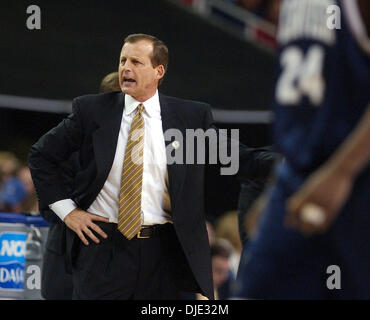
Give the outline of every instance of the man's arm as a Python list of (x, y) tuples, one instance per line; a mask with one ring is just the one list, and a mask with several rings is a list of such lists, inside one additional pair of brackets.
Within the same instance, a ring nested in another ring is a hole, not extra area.
[[(298, 191), (289, 198), (287, 202), (287, 208), (288, 214), (286, 218), (286, 225), (298, 229), (305, 234), (309, 234), (317, 232), (325, 232), (347, 200), (351, 192), (354, 180), (364, 167), (368, 165), (370, 158), (370, 106), (369, 104), (367, 110), (361, 120), (352, 132), (326, 163), (313, 173), (308, 178)], [(301, 211), (306, 206), (312, 204), (318, 206), (324, 215), (323, 223), (314, 224), (302, 221), (301, 215)]]
[[(239, 167), (237, 171), (237, 177), (242, 180), (248, 180), (264, 182), (268, 180), (273, 167), (277, 161), (281, 160), (281, 156), (276, 152), (274, 152), (271, 146), (256, 148), (248, 147), (238, 141), (234, 141), (238, 147), (238, 161)], [(205, 109), (204, 124), (204, 129), (207, 130), (211, 128), (216, 130), (219, 141), (218, 151), (210, 149), (210, 152), (219, 152), (222, 147), (226, 150), (228, 155), (233, 153), (231, 139), (221, 134), (219, 129), (215, 126), (210, 106), (208, 104)]]
[[(73, 230), (86, 245), (90, 244), (85, 237), (85, 234), (91, 238), (94, 242), (98, 243), (99, 239), (92, 233), (91, 228), (106, 239), (106, 234), (92, 221), (99, 221), (108, 222), (108, 219), (85, 211), (76, 207), (71, 199), (71, 192), (64, 182), (62, 168), (62, 163), (68, 159), (75, 151), (79, 150), (84, 138), (84, 129), (82, 116), (76, 98), (73, 102), (73, 112), (57, 126), (44, 135), (38, 142), (31, 147), (28, 162), (32, 177), (39, 200), (40, 210), (47, 210), (50, 206), (59, 209), (54, 211), (66, 224), (69, 228)], [(65, 203), (71, 204), (66, 208)]]
[(252, 211), (250, 210), (261, 194), (265, 188), (265, 183), (248, 180), (241, 181), (241, 185), (238, 202), (238, 217), (239, 233), (242, 243), (244, 243), (250, 238), (251, 234), (249, 231), (249, 227), (247, 233), (247, 225), (249, 226), (251, 220), (255, 220), (256, 219), (251, 219)]
[[(61, 176), (62, 180), (59, 182), (64, 184), (62, 188), (65, 188), (69, 194), (73, 192), (74, 188), (74, 178), (80, 168), (78, 158), (78, 152), (74, 152), (70, 158), (66, 161), (61, 164)], [(49, 205), (49, 209), (40, 208), (40, 213), (44, 218), (46, 220), (50, 222), (57, 223), (64, 221), (64, 216), (60, 214), (56, 214), (55, 205), (51, 204), (53, 205)], [(70, 198), (65, 200), (61, 200), (56, 202), (56, 204), (67, 201), (67, 200), (71, 201), (73, 208), (72, 210), (69, 210), (69, 212), (73, 210), (76, 206), (74, 202)]]
[(84, 136), (81, 115), (76, 100), (73, 101), (73, 113), (66, 118), (56, 127), (52, 129), (43, 136), (31, 147), (28, 159), (28, 163), (32, 177), (38, 196), (40, 205), (40, 209), (49, 209), (49, 205), (57, 201), (71, 197), (65, 185), (63, 176), (62, 163), (66, 161), (71, 155), (75, 151), (80, 147)]
[(238, 178), (245, 180), (247, 179), (259, 182), (266, 182), (270, 178), (272, 173), (272, 169), (282, 158), (280, 154), (274, 151), (272, 147), (269, 146), (257, 148), (249, 148), (242, 144), (240, 144), (241, 161), (240, 166), (240, 170), (238, 174)]

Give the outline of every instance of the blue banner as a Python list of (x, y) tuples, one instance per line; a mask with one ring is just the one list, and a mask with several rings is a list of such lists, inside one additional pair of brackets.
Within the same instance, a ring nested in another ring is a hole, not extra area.
[(27, 234), (20, 232), (5, 232), (0, 234), (0, 289), (11, 290), (23, 290), (24, 288), (25, 255)]

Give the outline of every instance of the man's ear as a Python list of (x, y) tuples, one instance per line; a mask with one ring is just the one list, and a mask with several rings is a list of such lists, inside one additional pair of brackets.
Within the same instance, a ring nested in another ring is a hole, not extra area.
[(165, 69), (163, 65), (159, 65), (156, 67), (157, 71), (157, 76), (158, 80), (159, 80), (164, 77), (165, 71)]

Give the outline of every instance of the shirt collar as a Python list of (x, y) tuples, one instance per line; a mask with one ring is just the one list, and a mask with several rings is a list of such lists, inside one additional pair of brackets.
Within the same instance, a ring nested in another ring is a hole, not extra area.
[(144, 105), (145, 109), (145, 111), (149, 117), (159, 117), (160, 119), (160, 105), (159, 100), (158, 89), (153, 96), (147, 100), (143, 102), (140, 102), (135, 99), (131, 96), (127, 94), (125, 94), (125, 107), (124, 111), (125, 115), (128, 115), (132, 113), (137, 107), (140, 103)]

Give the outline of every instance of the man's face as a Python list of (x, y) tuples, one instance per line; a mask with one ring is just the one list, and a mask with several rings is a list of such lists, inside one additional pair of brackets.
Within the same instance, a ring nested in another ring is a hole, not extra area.
[(164, 76), (164, 69), (163, 64), (153, 68), (151, 61), (151, 56), (153, 49), (152, 42), (145, 40), (141, 40), (134, 43), (125, 43), (122, 48), (120, 57), (119, 70), (119, 81), (121, 89), (124, 93), (129, 95), (141, 102), (145, 101), (154, 95), (158, 86), (158, 81)]
[(35, 190), (33, 182), (29, 168), (25, 167), (24, 167), (20, 169), (18, 173), (18, 177), (22, 182), (25, 187), (25, 188), (29, 194), (33, 193)]
[(214, 286), (217, 288), (221, 286), (227, 279), (229, 274), (230, 268), (229, 259), (222, 257), (218, 256), (214, 256), (212, 259), (212, 264), (213, 276)]

